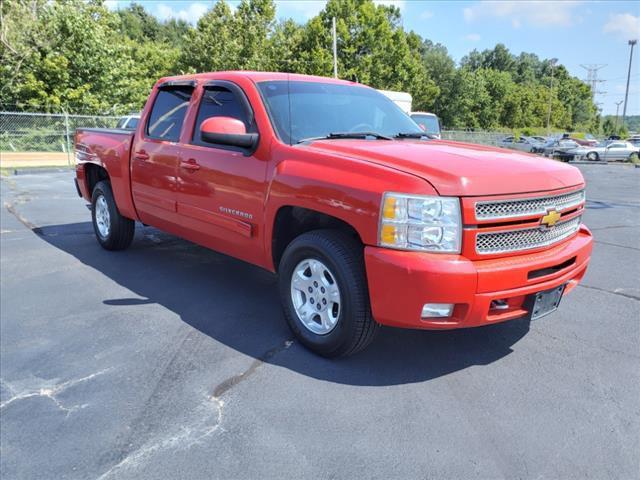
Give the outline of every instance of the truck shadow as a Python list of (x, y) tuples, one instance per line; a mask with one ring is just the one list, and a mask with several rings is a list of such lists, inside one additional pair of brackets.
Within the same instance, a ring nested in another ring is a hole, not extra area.
[(286, 325), (281, 311), (275, 276), (261, 269), (163, 233), (149, 227), (138, 226), (136, 239), (130, 249), (122, 252), (107, 252), (100, 248), (94, 238), (91, 222), (35, 227), (34, 232), (47, 242), (101, 273), (135, 294), (140, 298), (104, 298), (103, 303), (114, 308), (142, 306), (146, 304), (158, 304), (179, 315), (182, 321), (219, 342), (245, 354), (308, 376), (327, 381), (362, 386), (382, 386), (426, 381), (476, 365), (487, 365), (511, 353), (511, 346), (529, 331), (529, 321), (519, 320), (482, 328), (452, 331), (417, 331), (383, 328), (374, 343), (364, 352), (345, 359), (329, 360), (316, 356), (297, 343), (273, 355), (267, 354), (292, 337)]

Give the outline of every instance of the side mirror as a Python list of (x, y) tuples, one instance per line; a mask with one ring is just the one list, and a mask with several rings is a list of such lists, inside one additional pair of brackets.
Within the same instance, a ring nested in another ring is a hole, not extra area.
[(244, 123), (237, 119), (229, 117), (211, 117), (201, 123), (200, 130), (201, 139), (205, 142), (215, 144), (239, 147), (249, 149), (253, 149), (257, 145), (259, 138), (258, 133), (247, 133)]

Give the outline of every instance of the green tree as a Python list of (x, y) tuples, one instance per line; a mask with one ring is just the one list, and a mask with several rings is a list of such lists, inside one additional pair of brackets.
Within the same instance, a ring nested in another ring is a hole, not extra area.
[(187, 32), (185, 42), (187, 46), (181, 52), (179, 63), (182, 70), (200, 72), (239, 69), (247, 69), (258, 70), (266, 68), (271, 62), (269, 55), (270, 48), (269, 39), (275, 26), (275, 6), (272, 0), (242, 0), (234, 13), (224, 0), (219, 0), (198, 22), (196, 28)]
[(301, 58), (307, 73), (331, 76), (333, 68), (331, 24), (335, 16), (339, 48), (338, 57), (338, 69), (340, 78), (356, 79), (375, 88), (408, 91), (413, 95), (415, 109), (427, 109), (431, 107), (438, 90), (435, 84), (429, 77), (419, 57), (419, 49), (421, 42), (417, 37), (408, 35), (400, 25), (400, 14), (398, 9), (392, 6), (378, 5), (369, 0), (329, 0), (321, 13), (309, 21), (304, 30), (301, 43)]
[(6, 108), (58, 111), (62, 109), (78, 112), (119, 113), (140, 109), (153, 83), (160, 77), (180, 73), (243, 69), (287, 71), (328, 76), (333, 76), (332, 19), (337, 18), (339, 77), (347, 79), (356, 79), (375, 88), (406, 91), (413, 95), (413, 110), (428, 110), (438, 114), (446, 126), (458, 128), (538, 128), (546, 126), (550, 103), (553, 129), (599, 131), (600, 119), (589, 86), (569, 74), (565, 67), (525, 52), (515, 56), (502, 44), (482, 51), (472, 50), (457, 66), (444, 47), (403, 29), (400, 11), (393, 6), (381, 5), (369, 0), (329, 0), (321, 12), (303, 25), (287, 20), (276, 22), (275, 0), (241, 0), (234, 10), (223, 0), (218, 0), (194, 27), (182, 20), (158, 21), (148, 10), (148, 3), (134, 3), (116, 12), (109, 11), (100, 0), (5, 0), (0, 5), (0, 100)]
[(270, 63), (268, 66), (268, 70), (293, 73), (303, 73), (307, 72), (306, 64), (301, 57), (301, 47), (304, 31), (304, 27), (289, 19), (280, 22), (275, 26), (269, 42), (269, 52)]
[[(438, 88), (432, 99), (432, 110), (440, 115), (441, 121), (446, 126), (454, 125), (455, 111), (448, 106), (453, 98), (453, 94), (456, 78), (456, 66), (454, 61), (450, 56), (446, 48), (440, 44), (435, 44), (429, 40), (424, 40), (418, 50), (420, 54), (422, 63), (426, 71), (428, 76)], [(417, 35), (413, 33), (409, 35)]]
[[(123, 73), (130, 69), (131, 63), (117, 31), (118, 17), (99, 2), (86, 3), (78, 0), (69, 0), (52, 3), (37, 3), (32, 17), (17, 15), (25, 21), (18, 25), (11, 20), (11, 27), (16, 29), (9, 35), (21, 44), (20, 51), (10, 53), (3, 63), (1, 74), (3, 86), (0, 95), (2, 103), (15, 104), (23, 108), (96, 112), (108, 110), (115, 103), (124, 103), (128, 94), (128, 82)], [(19, 12), (21, 4), (12, 2), (7, 11), (9, 18), (13, 8)]]
[(162, 27), (159, 21), (152, 15), (147, 12), (142, 4), (133, 3), (126, 8), (118, 10), (117, 13), (120, 18), (120, 25), (119, 30), (123, 36), (127, 36), (133, 40), (140, 41), (153, 41), (159, 38)]

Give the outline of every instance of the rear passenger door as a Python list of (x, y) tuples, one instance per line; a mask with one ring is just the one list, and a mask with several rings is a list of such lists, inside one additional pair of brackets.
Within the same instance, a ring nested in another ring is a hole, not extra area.
[(171, 231), (177, 222), (176, 194), (177, 190), (176, 173), (179, 164), (181, 151), (178, 143), (186, 114), (194, 89), (194, 82), (177, 83), (173, 82), (158, 87), (152, 108), (146, 119), (144, 127), (138, 130), (140, 134), (135, 138), (131, 157), (131, 178), (132, 194), (137, 212), (142, 222)]
[(266, 161), (258, 158), (251, 152), (241, 148), (207, 143), (200, 138), (200, 126), (205, 119), (221, 116), (239, 119), (244, 123), (247, 132), (259, 133), (254, 119), (253, 110), (245, 94), (240, 87), (230, 81), (213, 81), (203, 86), (191, 137), (183, 145), (182, 156), (177, 175), (179, 220), (182, 228), (187, 230), (189, 239), (208, 247), (248, 261), (259, 262), (263, 253), (259, 235), (266, 191)]

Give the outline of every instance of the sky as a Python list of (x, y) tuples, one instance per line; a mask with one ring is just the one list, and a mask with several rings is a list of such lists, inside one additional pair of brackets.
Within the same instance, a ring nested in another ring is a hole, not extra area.
[[(604, 114), (616, 114), (616, 103), (624, 100), (630, 50), (628, 39), (640, 39), (640, 1), (506, 1), (460, 1), (384, 0), (375, 3), (395, 4), (401, 11), (405, 30), (412, 30), (423, 37), (444, 45), (456, 62), (473, 49), (482, 50), (503, 42), (516, 55), (523, 51), (537, 54), (540, 58), (554, 58), (567, 67), (571, 74), (583, 79), (587, 79), (587, 71), (582, 66), (602, 66), (597, 72), (598, 81), (596, 100)], [(137, 0), (151, 13), (161, 20), (180, 18), (195, 23), (216, 1), (201, 0)], [(300, 23), (304, 23), (319, 12), (325, 4), (325, 0), (276, 0), (278, 19), (291, 18)], [(628, 115), (640, 115), (640, 50), (637, 44), (634, 54), (627, 110)], [(107, 5), (114, 10), (129, 5), (130, 0), (108, 0)], [(232, 0), (228, 4), (234, 6), (239, 2)]]

